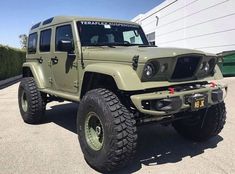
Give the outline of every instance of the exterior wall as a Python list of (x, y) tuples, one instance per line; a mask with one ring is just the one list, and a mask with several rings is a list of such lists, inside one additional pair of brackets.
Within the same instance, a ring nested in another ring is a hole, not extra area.
[(153, 41), (150, 34), (155, 32), (155, 41), (156, 45), (166, 47), (180, 47), (198, 49), (204, 51), (213, 53), (217, 53), (230, 50), (235, 50), (235, 0), (166, 0), (161, 4), (148, 12), (137, 16), (132, 21), (139, 23), (143, 28), (148, 37)]

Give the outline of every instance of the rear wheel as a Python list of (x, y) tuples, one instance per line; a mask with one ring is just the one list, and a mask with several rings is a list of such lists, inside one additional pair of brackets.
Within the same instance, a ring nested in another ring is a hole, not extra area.
[(220, 133), (224, 126), (226, 118), (226, 112), (225, 103), (223, 102), (212, 106), (211, 107), (206, 109), (200, 110), (196, 112), (184, 113), (189, 115), (190, 117), (189, 118), (176, 121), (172, 124), (176, 131), (186, 138), (189, 139), (197, 141), (205, 141), (212, 137), (217, 135)]
[(124, 105), (122, 105), (118, 98), (115, 94), (108, 90), (104, 89), (94, 89), (96, 90), (89, 91), (83, 98), (79, 106), (77, 121), (77, 125), (79, 141), (85, 158), (89, 165), (95, 169), (100, 172), (108, 172), (117, 170), (129, 163), (135, 152), (137, 138), (136, 127), (136, 123), (132, 113), (129, 112)]
[(44, 117), (45, 107), (45, 103), (44, 98), (40, 92), (38, 90), (35, 82), (33, 78), (32, 77), (23, 78), (19, 86), (18, 93), (18, 100), (20, 112), (24, 122), (31, 124), (36, 124), (40, 123), (43, 119)]

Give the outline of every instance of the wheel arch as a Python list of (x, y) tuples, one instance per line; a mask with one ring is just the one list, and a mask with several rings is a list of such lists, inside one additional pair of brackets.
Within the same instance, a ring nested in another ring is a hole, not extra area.
[(22, 70), (22, 75), (24, 78), (27, 77), (34, 77), (32, 72), (30, 68), (31, 67), (23, 67)]
[[(96, 72), (92, 72), (88, 71), (89, 72), (85, 72), (83, 79), (85, 79), (82, 84), (80, 95), (80, 98), (82, 98), (86, 93), (87, 92), (93, 89), (99, 88), (103, 88), (101, 87), (108, 89), (112, 91), (118, 90), (117, 84), (116, 83), (112, 76), (105, 74)], [(105, 84), (109, 84), (110, 85), (105, 85)]]
[[(80, 98), (82, 98), (86, 92), (92, 89), (96, 88), (105, 87), (108, 89), (110, 88), (107, 86), (111, 86), (111, 88), (118, 90), (126, 91), (143, 90), (143, 85), (142, 87), (141, 82), (136, 72), (130, 67), (132, 66), (125, 65), (113, 64), (103, 63), (99, 63), (101, 64), (96, 64), (88, 65), (85, 69), (85, 71), (82, 78), (82, 84), (80, 90)], [(93, 81), (98, 81), (98, 84), (102, 84), (102, 86), (93, 86), (93, 88), (88, 87), (92, 84), (96, 83)]]

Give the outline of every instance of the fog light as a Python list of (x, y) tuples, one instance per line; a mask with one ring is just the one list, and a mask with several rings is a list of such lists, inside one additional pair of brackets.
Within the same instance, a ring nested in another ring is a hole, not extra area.
[(221, 102), (223, 99), (223, 91), (220, 89), (212, 91), (211, 97), (213, 102), (216, 103)]
[(164, 103), (161, 101), (157, 101), (155, 105), (156, 109), (156, 110), (160, 110), (164, 107)]

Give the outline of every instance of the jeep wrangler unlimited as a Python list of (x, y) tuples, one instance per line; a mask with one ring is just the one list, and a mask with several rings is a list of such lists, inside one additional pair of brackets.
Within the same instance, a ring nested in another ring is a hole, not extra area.
[(28, 39), (27, 58), (23, 66), (23, 78), (19, 86), (18, 97), (20, 111), (24, 122), (31, 124), (37, 124), (43, 121), (47, 102), (66, 100), (80, 103), (77, 116), (77, 131), (80, 144), (85, 158), (89, 165), (98, 171), (103, 172), (118, 170), (129, 162), (135, 153), (137, 142), (137, 126), (150, 122), (169, 123), (184, 137), (195, 141), (204, 141), (220, 133), (225, 123), (226, 115), (224, 100), (227, 90), (227, 86), (218, 82), (222, 77), (220, 70), (217, 65), (218, 56), (195, 50), (174, 48), (159, 48), (149, 44), (141, 27), (136, 23), (125, 21), (89, 18), (71, 17), (53, 17), (37, 24), (31, 28)]

